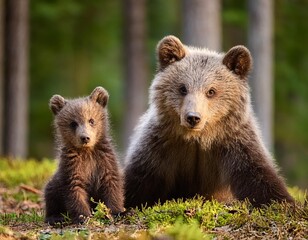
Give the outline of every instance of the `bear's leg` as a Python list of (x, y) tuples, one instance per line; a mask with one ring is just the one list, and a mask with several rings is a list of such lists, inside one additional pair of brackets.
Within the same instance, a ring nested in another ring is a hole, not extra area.
[(294, 203), (293, 198), (289, 194), (283, 180), (279, 177), (274, 168), (264, 161), (264, 162), (251, 161), (247, 161), (239, 167), (229, 167), (228, 170), (231, 171), (230, 178), (230, 182), (231, 190), (235, 197), (240, 200), (245, 200), (243, 199), (248, 198), (252, 205), (258, 207), (264, 204), (270, 204), (272, 200), (280, 202), (285, 201), (290, 203)]
[(65, 220), (63, 214), (67, 213), (66, 212), (62, 195), (63, 193), (61, 190), (61, 186), (55, 181), (50, 181), (47, 185), (44, 193), (46, 209), (45, 222), (54, 225), (54, 224), (63, 222)]
[(137, 164), (133, 164), (126, 167), (125, 174), (125, 207), (141, 207), (141, 205), (146, 206), (151, 206), (158, 202), (162, 203), (167, 200), (168, 194), (170, 187), (166, 182), (166, 178), (164, 178), (158, 174), (151, 170), (147, 169), (142, 169), (148, 166), (138, 166)]
[(124, 211), (124, 206), (123, 187), (122, 182), (117, 179), (118, 180), (114, 180), (104, 181), (101, 187), (99, 188), (98, 193), (98, 200), (102, 201), (111, 211), (112, 214), (116, 214), (120, 213)]
[(91, 212), (88, 194), (85, 189), (80, 186), (76, 184), (77, 185), (69, 186), (69, 187), (67, 191), (67, 195), (65, 199), (65, 205), (69, 215), (71, 218), (73, 223), (77, 224), (78, 223), (83, 223), (87, 217), (91, 216)]

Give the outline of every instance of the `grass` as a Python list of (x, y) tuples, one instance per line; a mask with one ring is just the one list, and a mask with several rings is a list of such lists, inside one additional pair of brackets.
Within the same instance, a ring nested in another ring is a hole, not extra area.
[(39, 191), (34, 193), (24, 188), (20, 188), (21, 184), (34, 188), (41, 189), (55, 169), (56, 165), (54, 161), (46, 160), (39, 162), (33, 160), (27, 161), (15, 161), (0, 160), (0, 239), (40, 239), (44, 240), (73, 239), (134, 239), (138, 240), (159, 239), (195, 240), (202, 239), (308, 239), (308, 203), (306, 193), (296, 187), (288, 189), (297, 201), (295, 208), (285, 204), (274, 203), (267, 207), (259, 209), (253, 208), (249, 202), (236, 202), (228, 205), (220, 203), (214, 200), (206, 202), (201, 196), (185, 201), (181, 199), (174, 200), (148, 208), (130, 210), (120, 216), (112, 217), (104, 204), (99, 203), (92, 216), (85, 225), (67, 225), (56, 228), (52, 228), (43, 222), (43, 202)]
[(6, 160), (2, 159), (0, 162), (0, 186), (2, 185), (6, 187), (10, 188), (18, 186), (22, 184), (30, 185), (37, 188), (42, 188), (43, 185), (52, 174), (55, 170), (56, 166), (55, 162), (47, 159), (43, 159), (43, 160), (39, 162), (32, 159), (27, 161), (15, 160)]

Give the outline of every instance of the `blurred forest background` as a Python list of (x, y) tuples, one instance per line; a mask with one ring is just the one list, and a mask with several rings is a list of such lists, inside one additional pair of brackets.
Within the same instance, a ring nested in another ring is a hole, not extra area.
[[(109, 109), (114, 137), (119, 150), (123, 155), (132, 129), (141, 113), (146, 109), (148, 98), (147, 90), (156, 71), (156, 60), (155, 51), (157, 42), (166, 35), (172, 34), (177, 36), (185, 43), (221, 51), (226, 51), (234, 45), (243, 44), (250, 48), (256, 63), (250, 81), (255, 99), (254, 103), (267, 144), (275, 156), (289, 184), (296, 184), (304, 188), (308, 187), (308, 19), (308, 0), (261, 0), (239, 1), (223, 0), (219, 1), (203, 0), (146, 0), (87, 0), (53, 0), (0, 0), (0, 109), (1, 115), (0, 126), (0, 155), (39, 159), (54, 157), (52, 115), (48, 107), (49, 100), (54, 93), (71, 98), (87, 95), (98, 85), (107, 89), (110, 95)], [(259, 21), (265, 20), (266, 40), (263, 52), (254, 47), (263, 42), (264, 37), (258, 33), (258, 23), (255, 18), (259, 12)], [(259, 92), (254, 93), (254, 86), (263, 79), (266, 85)], [(259, 52), (267, 56), (266, 60), (256, 61)], [(197, 26), (202, 26), (202, 30), (195, 29), (192, 20), (197, 21)], [(266, 121), (259, 115), (262, 110), (265, 114)], [(203, 4), (209, 4), (207, 8), (199, 7)], [(264, 78), (262, 72), (268, 73)]]

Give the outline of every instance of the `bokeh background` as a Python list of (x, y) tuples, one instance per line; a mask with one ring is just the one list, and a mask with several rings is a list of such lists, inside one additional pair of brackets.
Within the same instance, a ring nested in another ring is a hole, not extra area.
[[(52, 115), (47, 103), (53, 94), (59, 94), (71, 98), (87, 95), (98, 85), (107, 89), (110, 95), (109, 109), (113, 135), (119, 151), (124, 155), (132, 129), (140, 115), (147, 107), (148, 88), (156, 70), (156, 60), (155, 51), (157, 42), (166, 35), (172, 34), (177, 36), (185, 43), (225, 52), (234, 45), (243, 44), (251, 49), (254, 58), (265, 56), (268, 61), (263, 70), (269, 74), (262, 78), (262, 64), (257, 66), (250, 79), (252, 88), (259, 81), (265, 80), (265, 87), (254, 95), (262, 100), (255, 99), (254, 106), (260, 113), (259, 117), (267, 144), (273, 153), (290, 185), (297, 185), (303, 188), (308, 188), (308, 18), (308, 0), (252, 0), (248, 1), (212, 0), (111, 0), (53, 0), (0, 0), (0, 88), (0, 110), (1, 114), (0, 131), (1, 140), (0, 155), (6, 157), (33, 158), (38, 159), (54, 157), (52, 121)], [(258, 44), (263, 44), (265, 52), (258, 51)], [(258, 29), (262, 20), (264, 28)], [(210, 2), (215, 2), (213, 9)], [(263, 128), (268, 123), (269, 129)], [(264, 36), (260, 33), (267, 31)], [(263, 121), (262, 114), (266, 116)]]

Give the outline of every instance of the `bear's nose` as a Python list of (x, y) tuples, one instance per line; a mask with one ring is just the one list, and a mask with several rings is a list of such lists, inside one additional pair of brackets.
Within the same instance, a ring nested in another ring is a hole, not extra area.
[(90, 142), (90, 137), (86, 136), (81, 136), (80, 138), (83, 144), (86, 144)]
[(197, 112), (189, 112), (186, 114), (186, 118), (187, 124), (188, 122), (190, 126), (193, 127), (197, 125), (200, 121), (201, 120), (200, 116), (201, 117), (199, 113)]

